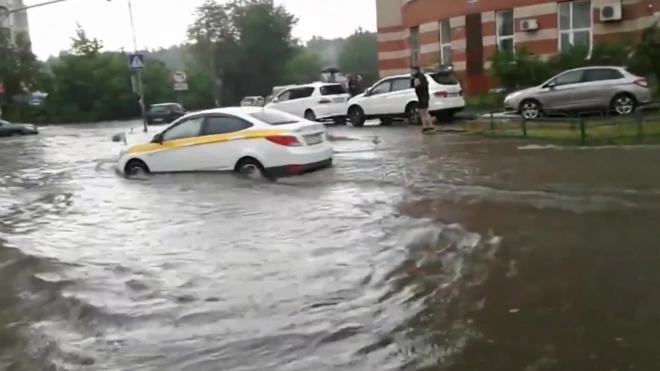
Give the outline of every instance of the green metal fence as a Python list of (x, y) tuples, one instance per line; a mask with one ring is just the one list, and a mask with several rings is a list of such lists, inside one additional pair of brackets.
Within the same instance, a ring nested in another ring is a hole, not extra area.
[(468, 132), (491, 136), (523, 138), (569, 142), (582, 145), (595, 144), (660, 143), (660, 112), (656, 110), (641, 110), (629, 115), (617, 115), (606, 112), (584, 112), (578, 115), (570, 115), (557, 112), (553, 113), (548, 113), (540, 119), (530, 120), (514, 115), (500, 115), (493, 113), (482, 115), (476, 119), (465, 122), (465, 128)]

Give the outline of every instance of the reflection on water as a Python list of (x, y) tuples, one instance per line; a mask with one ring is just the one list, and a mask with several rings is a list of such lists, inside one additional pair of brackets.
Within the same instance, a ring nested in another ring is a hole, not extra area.
[[(525, 145), (511, 140), (494, 142), (451, 135), (424, 137), (411, 128), (335, 128), (336, 167), (307, 176), (270, 183), (223, 174), (153, 176), (136, 180), (116, 176), (113, 163), (120, 146), (109, 139), (128, 124), (110, 122), (104, 126), (48, 127), (40, 136), (8, 139), (0, 147), (0, 293), (0, 369), (17, 370), (218, 370), (565, 370), (656, 369), (660, 359), (654, 353), (656, 319), (660, 303), (655, 294), (660, 278), (656, 268), (657, 226), (660, 204), (659, 174), (651, 171), (660, 151), (656, 147), (576, 149)], [(128, 133), (128, 141), (146, 136)]]

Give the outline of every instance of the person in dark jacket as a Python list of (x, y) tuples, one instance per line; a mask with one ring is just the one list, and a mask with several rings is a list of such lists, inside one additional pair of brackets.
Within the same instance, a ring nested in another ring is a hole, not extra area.
[(428, 80), (417, 65), (416, 66), (411, 67), (411, 87), (414, 88), (418, 99), (418, 109), (422, 124), (422, 133), (428, 133), (433, 132), (435, 129), (433, 119), (428, 111), (430, 97)]

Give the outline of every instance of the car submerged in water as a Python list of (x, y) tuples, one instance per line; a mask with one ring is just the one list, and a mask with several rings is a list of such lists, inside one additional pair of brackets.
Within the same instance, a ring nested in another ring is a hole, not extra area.
[(17, 124), (13, 123), (0, 119), (0, 137), (6, 137), (28, 135), (34, 135), (40, 133), (35, 125), (27, 124)]
[(329, 142), (323, 124), (312, 122), (285, 112), (258, 107), (228, 107), (208, 110), (189, 114), (177, 120), (160, 133), (156, 134), (150, 142), (131, 146), (121, 151), (117, 169), (125, 175), (157, 173), (234, 171), (241, 173), (259, 173), (266, 178), (273, 179), (301, 174), (331, 166), (333, 159), (333, 150)]

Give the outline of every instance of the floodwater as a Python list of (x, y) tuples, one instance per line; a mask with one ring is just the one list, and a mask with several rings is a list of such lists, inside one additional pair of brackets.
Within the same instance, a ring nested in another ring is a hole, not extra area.
[[(272, 183), (224, 174), (166, 175), (127, 180), (116, 175), (112, 162), (121, 147), (109, 137), (137, 123), (108, 123), (103, 125), (46, 127), (39, 136), (3, 139), (0, 148), (0, 370), (274, 370), (338, 370), (561, 371), (660, 370), (658, 347), (660, 321), (660, 180), (658, 147), (588, 148), (545, 147), (524, 142), (449, 135), (421, 136), (415, 128), (331, 128), (337, 151), (334, 169)], [(129, 142), (142, 134), (128, 134)]]

